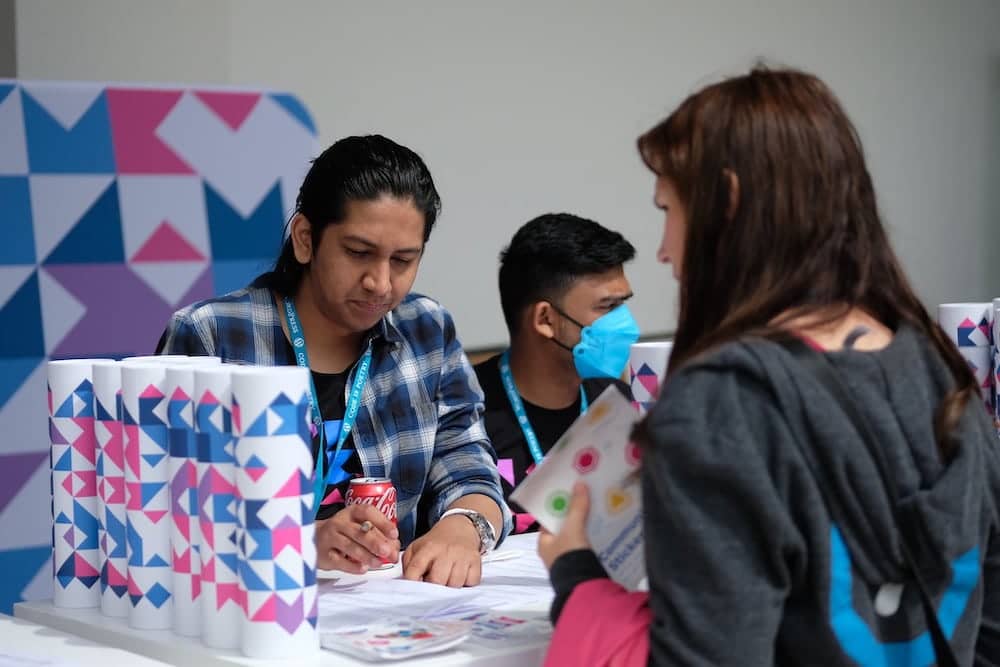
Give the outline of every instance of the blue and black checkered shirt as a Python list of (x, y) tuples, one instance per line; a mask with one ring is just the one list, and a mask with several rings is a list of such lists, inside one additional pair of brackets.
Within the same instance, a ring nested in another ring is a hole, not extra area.
[[(373, 351), (372, 364), (352, 436), (365, 476), (391, 478), (397, 489), (398, 528), (403, 547), (436, 521), (451, 504), (468, 494), (482, 494), (493, 498), (503, 510), (505, 537), (513, 519), (503, 499), (494, 453), (483, 424), (483, 396), (478, 381), (458, 339), (451, 316), (439, 303), (425, 296), (411, 293), (368, 334)], [(160, 353), (219, 356), (224, 360), (260, 365), (295, 365), (295, 358), (282, 329), (278, 305), (268, 289), (253, 286), (215, 298), (197, 302), (174, 313), (161, 340)]]

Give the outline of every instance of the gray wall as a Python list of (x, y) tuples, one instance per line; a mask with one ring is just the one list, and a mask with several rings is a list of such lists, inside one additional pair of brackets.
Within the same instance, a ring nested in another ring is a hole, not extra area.
[(16, 24), (15, 13), (16, 5), (15, 0), (0, 0), (0, 77), (15, 78), (17, 72), (16, 61)]
[(463, 341), (472, 347), (503, 343), (505, 336), (495, 285), (496, 254), (520, 224), (542, 211), (566, 210), (592, 217), (626, 234), (639, 248), (639, 258), (627, 268), (636, 291), (635, 310), (646, 333), (668, 330), (675, 324), (675, 283), (653, 257), (662, 220), (651, 204), (652, 180), (635, 155), (634, 138), (699, 85), (745, 69), (758, 58), (810, 69), (835, 88), (863, 136), (886, 220), (897, 249), (926, 304), (1000, 296), (1000, 4), (994, 0), (812, 0), (601, 2), (563, 0), (483, 2), (448, 0), (429, 2), (236, 1), (18, 0), (17, 5), (17, 75), (24, 78), (194, 82), (272, 86), (298, 93), (314, 113), (325, 143), (350, 133), (382, 132), (410, 145), (427, 159), (444, 198), (444, 213), (432, 238), (416, 287), (440, 299), (455, 315)]

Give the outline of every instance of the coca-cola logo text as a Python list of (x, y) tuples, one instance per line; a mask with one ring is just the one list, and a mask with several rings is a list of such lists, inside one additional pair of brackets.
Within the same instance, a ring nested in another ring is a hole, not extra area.
[(397, 519), (397, 510), (396, 493), (395, 488), (389, 487), (380, 495), (371, 495), (359, 496), (353, 493), (349, 490), (345, 505), (372, 505), (394, 523)]

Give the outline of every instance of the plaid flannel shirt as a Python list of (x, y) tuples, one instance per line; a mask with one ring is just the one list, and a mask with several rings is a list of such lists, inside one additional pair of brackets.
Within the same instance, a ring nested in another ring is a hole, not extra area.
[[(352, 435), (365, 476), (390, 478), (396, 486), (399, 536), (404, 548), (417, 536), (418, 504), (430, 527), (453, 502), (468, 494), (483, 494), (495, 500), (504, 514), (500, 540), (509, 533), (513, 520), (502, 495), (495, 454), (483, 424), (483, 395), (471, 366), (457, 338), (451, 315), (439, 304), (426, 296), (411, 293), (367, 335), (366, 344), (373, 348), (372, 363)], [(251, 286), (220, 297), (197, 302), (174, 313), (160, 342), (159, 353), (220, 356), (223, 360), (260, 365), (295, 365), (295, 359), (282, 329), (278, 306), (269, 290)], [(353, 368), (344, 391), (349, 391), (353, 376)]]

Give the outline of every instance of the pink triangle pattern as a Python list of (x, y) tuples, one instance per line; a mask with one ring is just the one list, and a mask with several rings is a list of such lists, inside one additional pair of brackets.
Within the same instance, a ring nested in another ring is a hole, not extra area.
[(126, 501), (125, 488), (125, 482), (124, 477), (112, 477), (104, 476), (102, 480), (104, 484), (104, 500), (106, 504), (124, 504)]
[(241, 594), (238, 583), (217, 583), (216, 587), (217, 591), (217, 609), (222, 609), (226, 602), (232, 601), (242, 608), (243, 606), (241, 598)]
[(191, 574), (191, 549), (186, 549), (183, 554), (180, 554), (175, 551), (173, 553), (173, 571), (177, 573), (186, 574)]
[(116, 166), (118, 173), (133, 174), (193, 174), (194, 170), (187, 164), (157, 136), (156, 131), (164, 119), (174, 107), (184, 91), (120, 89), (109, 88), (106, 92)]
[(142, 510), (142, 492), (141, 494), (142, 484), (139, 482), (126, 482), (125, 486), (127, 490), (126, 499), (126, 510)]
[(277, 527), (272, 530), (272, 556), (275, 557), (286, 547), (290, 547), (297, 553), (301, 553), (302, 548), (301, 543), (302, 530), (300, 526), (293, 526), (289, 527)]
[(500, 476), (512, 486), (516, 486), (516, 481), (514, 471), (513, 460), (508, 458), (509, 459), (500, 459), (497, 463), (497, 468)]
[(515, 523), (515, 533), (525, 533), (536, 521), (533, 515), (529, 513), (517, 513), (514, 515)]
[(127, 577), (128, 592), (131, 595), (141, 596), (143, 594), (141, 589), (130, 573), (129, 573)]
[(335, 488), (322, 500), (321, 505), (328, 505), (338, 503), (343, 503), (344, 501), (343, 497), (339, 489)]
[(99, 577), (100, 574), (79, 552), (74, 555), (75, 563), (74, 561), (75, 576), (80, 577)]
[(88, 498), (97, 496), (97, 474), (95, 470), (78, 472), (73, 473), (77, 480), (75, 497), (80, 498)]
[(251, 618), (251, 621), (260, 622), (273, 622), (277, 620), (277, 600), (276, 595), (270, 595), (261, 607), (255, 612)]
[(129, 469), (137, 480), (141, 475), (141, 464), (139, 436), (139, 426), (136, 424), (124, 424), (123, 429), (125, 439), (124, 448), (124, 459)]
[(144, 389), (140, 393), (139, 398), (149, 398), (160, 399), (164, 398), (164, 395), (160, 389), (154, 384), (150, 384)]
[(85, 457), (90, 464), (96, 465), (96, 439), (93, 428), (94, 417), (76, 417), (71, 420), (81, 431), (80, 435), (76, 438), (72, 444), (73, 448)]
[(164, 219), (130, 260), (135, 263), (173, 261), (202, 261), (206, 259), (204, 255), (177, 231), (168, 221)]
[(194, 92), (197, 97), (234, 131), (238, 130), (257, 104), (261, 96), (259, 93), (212, 92), (204, 91)]
[(127, 579), (110, 561), (107, 562), (108, 584), (115, 586), (127, 585)]
[(292, 472), (292, 474), (285, 484), (275, 492), (273, 497), (278, 498), (297, 497), (303, 494), (300, 482), (300, 472), (297, 470)]
[(206, 583), (215, 583), (215, 558), (209, 558), (207, 562), (203, 563), (200, 576), (201, 580)]
[(211, 484), (210, 489), (213, 494), (236, 494), (236, 488), (234, 484), (228, 480), (217, 470), (211, 466), (206, 473), (210, 475), (210, 480)]
[(185, 401), (189, 400), (189, 398), (181, 386), (177, 386), (171, 396), (170, 400), (177, 401)]
[(144, 510), (143, 512), (150, 521), (154, 524), (158, 523), (168, 512), (165, 510)]

